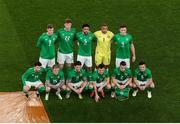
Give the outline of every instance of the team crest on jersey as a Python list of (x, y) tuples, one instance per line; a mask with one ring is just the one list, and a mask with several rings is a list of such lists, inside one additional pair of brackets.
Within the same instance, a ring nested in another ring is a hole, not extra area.
[(126, 38), (126, 42), (127, 41), (130, 39)]
[(110, 38), (109, 34), (107, 37), (108, 38)]

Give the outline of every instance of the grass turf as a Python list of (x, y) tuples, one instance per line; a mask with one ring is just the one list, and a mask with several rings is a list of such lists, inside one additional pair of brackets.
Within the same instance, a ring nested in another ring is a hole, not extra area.
[[(179, 113), (180, 115), (180, 82), (179, 84), (180, 64), (180, 54), (179, 52), (180, 46), (179, 42), (180, 38), (180, 33), (179, 29), (180, 25), (180, 0), (157, 0), (125, 0), (127, 1), (119, 0), (81, 0), (77, 1), (69, 0), (56, 0), (52, 1), (44, 0), (30, 0), (26, 1), (22, 0), (0, 0), (0, 58), (0, 91), (16, 91), (22, 89), (20, 77), (26, 69), (33, 65), (34, 61), (37, 61), (39, 56), (39, 50), (34, 46), (38, 38), (45, 30), (47, 23), (53, 23), (58, 28), (63, 26), (64, 19), (69, 16), (73, 21), (73, 25), (79, 32), (81, 28), (82, 23), (90, 23), (92, 32), (99, 29), (99, 25), (103, 22), (109, 23), (109, 29), (115, 33), (117, 33), (120, 24), (126, 24), (128, 27), (128, 32), (134, 36), (134, 38), (136, 49), (137, 61), (132, 66), (132, 71), (136, 68), (138, 61), (144, 59), (147, 63), (148, 67), (152, 70), (154, 79), (156, 83), (156, 88), (153, 92), (153, 96), (151, 100), (148, 100), (145, 93), (141, 93), (135, 98), (130, 97), (128, 101), (121, 102), (113, 100), (108, 97), (98, 103), (96, 103), (86, 95), (85, 96), (84, 100), (80, 100), (74, 95), (68, 100), (59, 101), (52, 93), (49, 101), (44, 103), (51, 121), (52, 122), (180, 122)], [(113, 44), (112, 49), (112, 59), (110, 72), (114, 66), (115, 56), (115, 47)], [(77, 54), (77, 47), (74, 48)]]

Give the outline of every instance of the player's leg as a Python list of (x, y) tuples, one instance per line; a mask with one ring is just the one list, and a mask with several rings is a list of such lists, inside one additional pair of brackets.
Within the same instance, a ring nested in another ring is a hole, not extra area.
[(136, 81), (134, 77), (133, 79), (132, 86), (133, 87), (133, 91), (132, 96), (136, 97), (134, 96), (136, 96), (138, 92), (138, 88), (137, 84), (141, 84), (141, 82), (137, 80)]
[(58, 51), (57, 54), (57, 61), (59, 65), (59, 68), (62, 69), (64, 65), (65, 59), (65, 54), (63, 54)]
[(89, 85), (90, 97), (93, 97), (95, 94), (93, 83), (92, 81), (90, 84), (89, 82)]
[(46, 91), (45, 100), (49, 100), (49, 95), (51, 88), (50, 84), (47, 82), (45, 83)]
[(23, 87), (23, 91), (26, 97), (28, 98), (29, 97), (28, 92), (30, 90), (31, 86), (28, 82), (27, 80), (26, 83)]
[(71, 54), (66, 54), (65, 61), (66, 59), (66, 66), (67, 68), (71, 68), (72, 65), (74, 61), (73, 54), (74, 53), (69, 53)]
[(80, 61), (81, 62), (81, 66), (82, 68), (85, 62), (86, 58), (80, 55), (77, 56), (77, 61)]
[(106, 82), (104, 81), (105, 82), (98, 83), (96, 84), (97, 88), (97, 91), (100, 92), (102, 97), (104, 98), (105, 97), (104, 88), (106, 86)]
[(48, 59), (44, 59), (40, 57), (39, 60), (40, 64), (41, 63), (43, 68), (47, 68), (46, 67), (48, 63)]
[(111, 54), (110, 53), (106, 55), (103, 55), (103, 60), (102, 61), (104, 62), (101, 62), (105, 65), (105, 69), (108, 69), (109, 67), (109, 66), (111, 59)]
[(35, 86), (36, 90), (36, 94), (38, 98), (40, 96), (40, 92), (41, 93), (45, 91), (45, 87), (41, 81), (37, 81)]
[(87, 68), (87, 70), (92, 71), (92, 56), (88, 56), (90, 57), (86, 57), (85, 60), (85, 64)]
[(57, 90), (56, 94), (58, 97), (58, 98), (62, 100), (62, 98), (61, 93), (60, 95), (61, 90), (65, 90), (66, 88), (65, 83), (64, 85), (64, 80), (63, 82), (61, 81), (60, 83), (56, 84), (54, 88)]
[(96, 69), (98, 65), (102, 64), (103, 60), (102, 62), (103, 58), (103, 56), (98, 52), (97, 51), (95, 55), (95, 59)]
[(51, 68), (53, 67), (54, 64), (55, 66), (55, 58), (48, 60), (48, 62), (47, 66)]
[(129, 68), (130, 68), (130, 59), (124, 59), (123, 61), (127, 62), (126, 63), (126, 67)]
[(71, 91), (74, 91), (77, 95), (78, 93), (77, 94), (78, 85), (80, 84), (76, 83), (69, 83), (71, 82), (67, 83), (67, 87), (68, 93), (66, 95), (67, 100), (69, 98), (70, 98)]
[(151, 82), (149, 86), (147, 86), (146, 90), (147, 88), (147, 96), (148, 98), (152, 98), (152, 91), (155, 87), (155, 85), (153, 81), (151, 80), (153, 79), (150, 80)]
[(111, 83), (111, 98), (115, 98), (115, 91), (117, 80), (114, 78), (112, 78)]

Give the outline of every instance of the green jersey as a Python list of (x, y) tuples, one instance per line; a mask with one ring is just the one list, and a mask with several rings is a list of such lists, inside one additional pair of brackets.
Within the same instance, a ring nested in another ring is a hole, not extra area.
[(86, 71), (86, 78), (88, 82), (92, 82), (93, 81), (92, 77), (93, 79), (93, 71)]
[(109, 78), (109, 74), (108, 70), (105, 70), (103, 74), (99, 74), (97, 69), (95, 72), (94, 70), (93, 77), (93, 81), (97, 82), (95, 83), (100, 83), (104, 81), (108, 78)]
[(128, 68), (125, 69), (125, 71), (121, 71), (119, 67), (117, 69), (116, 67), (113, 71), (112, 77), (116, 77), (114, 78), (120, 81), (123, 81), (127, 79), (132, 77), (131, 70)]
[(58, 35), (59, 47), (59, 52), (64, 54), (68, 54), (73, 52), (74, 41), (75, 39), (76, 30), (73, 28), (70, 29), (70, 31), (67, 31), (63, 28), (59, 29), (56, 33), (57, 37)]
[(75, 71), (75, 69), (70, 69), (69, 71), (68, 69), (67, 76), (67, 80), (71, 80), (71, 83), (77, 83), (81, 81), (84, 81), (86, 78), (85, 72), (82, 68), (80, 71), (80, 72)]
[(117, 34), (113, 37), (113, 42), (117, 43), (116, 58), (118, 58), (125, 59), (130, 58), (130, 52), (131, 44), (133, 43), (133, 39), (131, 35), (127, 33), (125, 36), (123, 36), (119, 33)]
[(35, 71), (34, 67), (30, 68), (22, 75), (22, 81), (23, 85), (26, 85), (26, 81), (33, 82), (39, 81), (40, 80), (40, 76), (41, 76), (44, 71), (45, 73), (45, 69), (41, 67), (41, 70), (38, 72)]
[(79, 44), (78, 55), (85, 56), (91, 56), (92, 54), (92, 42), (96, 40), (96, 38), (94, 34), (90, 32), (87, 34), (82, 33), (84, 32), (80, 32), (76, 34), (76, 39), (77, 39)]
[(47, 33), (43, 33), (39, 38), (37, 43), (37, 47), (40, 48), (40, 57), (44, 59), (51, 59), (55, 58), (55, 44), (54, 46), (56, 39), (57, 41), (57, 36), (55, 34), (49, 35)]
[(142, 81), (146, 81), (151, 78), (152, 78), (152, 74), (150, 70), (149, 68), (148, 70), (147, 66), (144, 72), (141, 72), (139, 68), (136, 69), (134, 73), (134, 77), (138, 79), (136, 80)]
[(56, 75), (51, 71), (53, 70), (49, 70), (46, 75), (46, 81), (48, 81), (52, 84), (55, 85), (59, 83), (60, 83), (60, 81), (64, 80), (64, 74), (62, 70), (59, 70), (58, 74)]

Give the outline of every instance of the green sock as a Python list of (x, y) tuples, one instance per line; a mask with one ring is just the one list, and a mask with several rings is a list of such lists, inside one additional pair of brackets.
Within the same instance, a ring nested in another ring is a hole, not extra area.
[(42, 87), (38, 88), (38, 92), (40, 93), (44, 91), (45, 91), (45, 87), (44, 86), (40, 86)]

